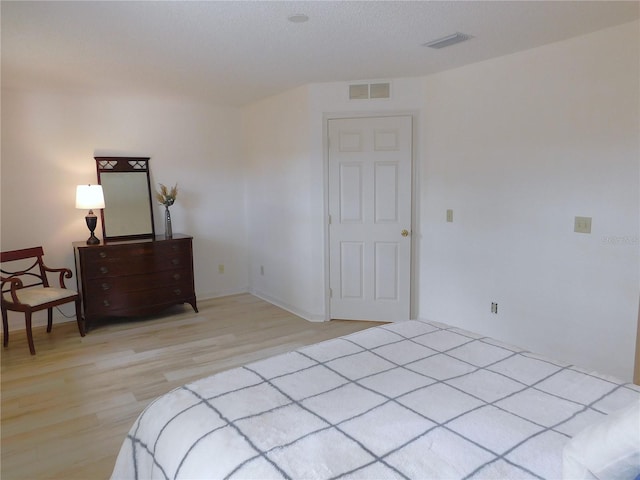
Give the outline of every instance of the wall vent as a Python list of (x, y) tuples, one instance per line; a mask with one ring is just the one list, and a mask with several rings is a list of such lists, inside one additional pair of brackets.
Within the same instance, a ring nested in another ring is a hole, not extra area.
[(349, 99), (369, 99), (369, 84), (358, 84), (356, 85), (349, 85)]
[(349, 85), (349, 100), (360, 99), (381, 99), (390, 98), (390, 83), (384, 83), (358, 84)]
[(374, 99), (377, 98), (389, 98), (390, 94), (390, 83), (376, 83), (374, 84), (370, 84), (369, 88), (370, 92), (370, 98)]

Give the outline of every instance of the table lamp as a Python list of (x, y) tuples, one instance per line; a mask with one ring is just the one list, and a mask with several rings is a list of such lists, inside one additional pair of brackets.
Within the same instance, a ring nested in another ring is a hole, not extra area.
[(100, 243), (100, 240), (96, 237), (94, 233), (97, 223), (97, 217), (92, 210), (105, 207), (103, 191), (101, 185), (78, 185), (76, 192), (76, 209), (82, 209), (89, 210), (88, 214), (85, 218), (87, 226), (89, 229), (91, 234), (86, 243), (89, 245), (95, 245)]

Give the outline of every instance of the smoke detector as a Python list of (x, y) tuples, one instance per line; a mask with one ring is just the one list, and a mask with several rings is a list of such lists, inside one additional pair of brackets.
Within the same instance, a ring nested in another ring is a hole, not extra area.
[(304, 14), (299, 13), (297, 14), (293, 14), (287, 17), (290, 22), (295, 23), (304, 23), (308, 21), (309, 17), (308, 16)]

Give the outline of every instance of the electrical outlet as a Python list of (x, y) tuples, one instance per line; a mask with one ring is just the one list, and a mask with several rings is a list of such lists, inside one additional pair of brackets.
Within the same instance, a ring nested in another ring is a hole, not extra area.
[(496, 314), (498, 313), (498, 303), (494, 302), (492, 302), (491, 305), (491, 313)]
[(574, 219), (574, 232), (579, 233), (591, 234), (591, 230), (592, 218), (590, 217), (584, 217), (576, 216)]
[(446, 212), (446, 221), (449, 222), (453, 222), (453, 210), (451, 209), (447, 209)]
[(224, 264), (219, 264), (218, 267), (218, 273), (220, 274), (224, 274), (225, 268)]
[(260, 275), (264, 275), (264, 266), (261, 265), (260, 268)]

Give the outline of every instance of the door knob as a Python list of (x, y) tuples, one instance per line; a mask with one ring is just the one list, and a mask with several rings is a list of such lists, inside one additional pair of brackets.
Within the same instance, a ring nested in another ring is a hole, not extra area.
[(403, 229), (401, 232), (401, 234), (403, 237), (407, 237), (409, 235), (409, 231), (407, 229)]

